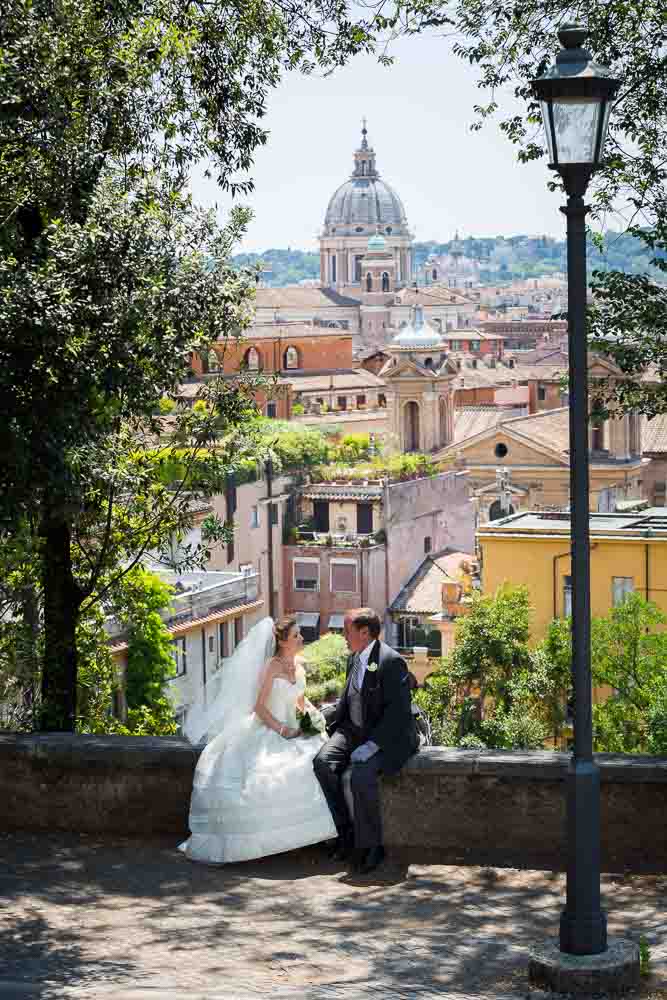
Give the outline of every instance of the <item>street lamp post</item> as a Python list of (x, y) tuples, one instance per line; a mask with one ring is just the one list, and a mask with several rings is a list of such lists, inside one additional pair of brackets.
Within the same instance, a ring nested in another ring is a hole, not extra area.
[(612, 100), (620, 85), (607, 68), (593, 63), (590, 53), (582, 47), (588, 32), (579, 25), (569, 24), (562, 28), (558, 36), (563, 46), (553, 67), (531, 84), (534, 95), (540, 100), (552, 169), (561, 175), (567, 196), (567, 205), (562, 209), (567, 219), (568, 295), (570, 490), (572, 568), (572, 676), (574, 692), (574, 751), (567, 773), (567, 896), (560, 923), (560, 951), (577, 955), (596, 955), (607, 949), (606, 915), (600, 905), (600, 814), (599, 771), (592, 754), (592, 694), (590, 644), (590, 589), (588, 397), (586, 317), (587, 284), (586, 269), (586, 216), (588, 209), (583, 200), (591, 175), (598, 168), (607, 130)]

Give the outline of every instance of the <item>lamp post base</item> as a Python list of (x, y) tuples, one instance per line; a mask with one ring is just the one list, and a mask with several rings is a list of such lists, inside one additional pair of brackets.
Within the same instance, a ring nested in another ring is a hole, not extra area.
[(640, 957), (638, 944), (628, 939), (616, 938), (609, 942), (608, 948), (602, 954), (588, 955), (575, 955), (563, 953), (556, 942), (536, 947), (531, 951), (529, 965), (529, 978), (531, 983), (556, 993), (579, 994), (616, 994), (640, 986)]
[(561, 951), (568, 954), (589, 956), (603, 953), (607, 947), (607, 922), (606, 913), (602, 911), (592, 914), (571, 913), (566, 909), (561, 912), (560, 923), (560, 937), (559, 942)]
[(573, 757), (570, 761), (566, 778), (567, 814), (567, 899), (560, 923), (560, 947), (562, 952), (577, 955), (591, 955), (603, 953), (607, 946), (607, 926), (606, 915), (600, 905), (600, 772), (594, 761)]

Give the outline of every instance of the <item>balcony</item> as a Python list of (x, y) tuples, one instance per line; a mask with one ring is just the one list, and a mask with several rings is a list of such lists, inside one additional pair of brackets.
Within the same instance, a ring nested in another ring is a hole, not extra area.
[(314, 531), (297, 526), (287, 530), (286, 544), (336, 548), (347, 548), (358, 549), (384, 545), (386, 541), (386, 535), (383, 529), (369, 534), (363, 534), (352, 532), (343, 533)]

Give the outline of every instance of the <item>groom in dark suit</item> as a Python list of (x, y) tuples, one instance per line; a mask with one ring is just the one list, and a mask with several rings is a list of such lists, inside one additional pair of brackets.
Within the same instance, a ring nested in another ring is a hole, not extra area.
[[(339, 861), (354, 854), (354, 868), (364, 874), (377, 867), (384, 858), (379, 787), (379, 774), (395, 774), (418, 748), (418, 739), (411, 709), (411, 696), (408, 671), (403, 657), (379, 639), (381, 624), (379, 617), (371, 608), (349, 610), (344, 621), (344, 633), (351, 654), (348, 660), (346, 685), (336, 708), (331, 728), (335, 731), (314, 759), (314, 769), (328, 803), (338, 834), (333, 855)], [(348, 768), (353, 804), (353, 820), (347, 807), (342, 778)]]

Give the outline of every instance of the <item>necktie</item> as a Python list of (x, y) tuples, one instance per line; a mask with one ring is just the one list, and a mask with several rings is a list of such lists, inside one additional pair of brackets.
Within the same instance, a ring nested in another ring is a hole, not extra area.
[(363, 680), (363, 665), (361, 655), (357, 652), (354, 659), (352, 683), (354, 687), (357, 691), (361, 691)]

